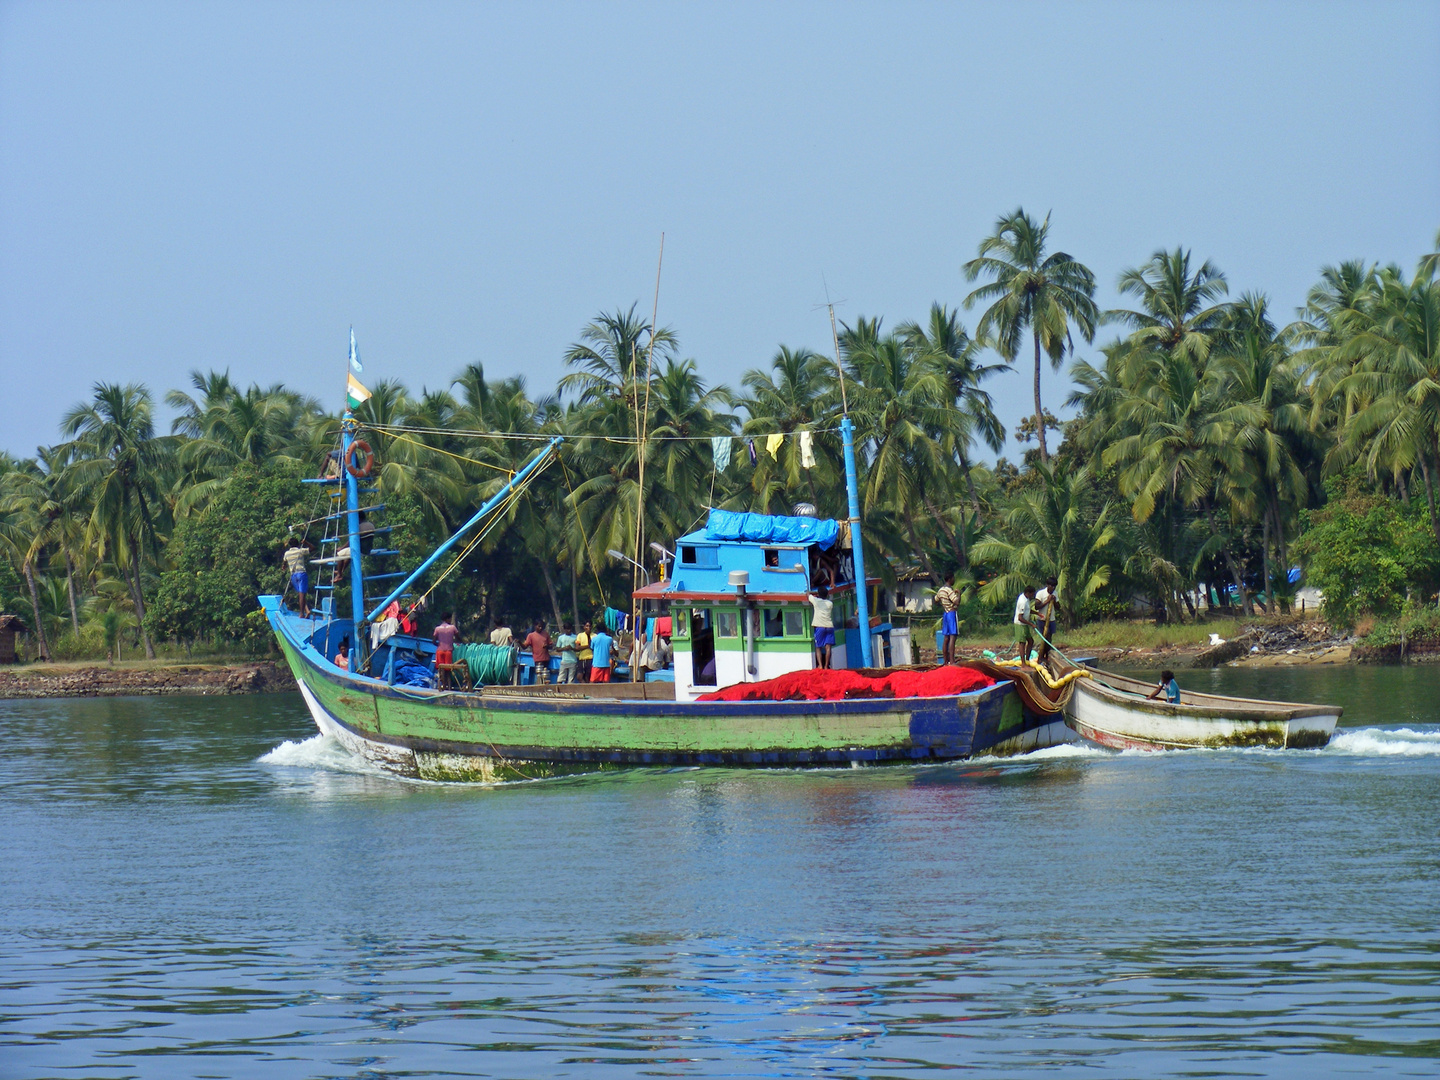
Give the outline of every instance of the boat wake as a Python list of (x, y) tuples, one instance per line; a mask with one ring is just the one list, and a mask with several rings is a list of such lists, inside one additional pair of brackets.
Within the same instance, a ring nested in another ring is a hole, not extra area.
[(1027, 761), (1114, 756), (1115, 752), (1102, 747), (1078, 742), (1071, 742), (1054, 745), (1038, 749), (1019, 756), (1019, 759)]
[(286, 740), (257, 759), (261, 764), (304, 769), (312, 769), (383, 777), (394, 779), (394, 775), (372, 764), (359, 755), (351, 753), (338, 739), (331, 735), (319, 733), (302, 741)]
[(1440, 756), (1440, 728), (1417, 730), (1408, 727), (1395, 729), (1377, 728), (1339, 729), (1323, 752), (1357, 756)]

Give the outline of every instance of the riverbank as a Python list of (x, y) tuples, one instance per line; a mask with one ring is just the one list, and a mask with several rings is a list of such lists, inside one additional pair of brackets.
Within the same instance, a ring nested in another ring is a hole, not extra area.
[(289, 670), (275, 661), (258, 661), (210, 664), (139, 661), (112, 663), (79, 662), (39, 663), (0, 669), (0, 699), (158, 695), (223, 695), (278, 692), (296, 689)]
[[(1060, 634), (1055, 644), (1069, 655), (1093, 657), (1102, 665), (1128, 667), (1213, 668), (1219, 666), (1298, 666), (1303, 665), (1425, 663), (1440, 662), (1440, 647), (1430, 643), (1412, 644), (1402, 650), (1399, 645), (1375, 645), (1353, 635), (1332, 629), (1317, 617), (1277, 616), (1272, 618), (1222, 619), (1158, 627), (1148, 621), (1111, 621), (1094, 623)], [(1001, 656), (1014, 655), (1014, 642), (988, 638), (962, 638), (957, 644), (958, 659), (982, 659), (985, 649)]]

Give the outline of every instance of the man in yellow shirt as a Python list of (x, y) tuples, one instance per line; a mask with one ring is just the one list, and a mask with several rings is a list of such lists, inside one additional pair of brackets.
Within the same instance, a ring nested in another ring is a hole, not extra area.
[(587, 620), (582, 627), (580, 633), (576, 635), (575, 646), (578, 665), (577, 678), (580, 683), (589, 683), (591, 668), (593, 660), (592, 637), (592, 624)]

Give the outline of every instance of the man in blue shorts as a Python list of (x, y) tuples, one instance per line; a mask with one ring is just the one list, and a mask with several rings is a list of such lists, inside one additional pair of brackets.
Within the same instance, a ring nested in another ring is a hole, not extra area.
[(958, 634), (958, 608), (960, 601), (960, 595), (954, 587), (954, 573), (950, 572), (946, 578), (946, 583), (937, 590), (934, 597), (935, 603), (939, 605), (942, 611), (941, 630), (943, 638), (942, 651), (942, 664), (950, 664), (954, 662), (955, 645)]
[(811, 603), (813, 610), (812, 620), (815, 662), (817, 668), (828, 669), (831, 665), (831, 655), (835, 640), (833, 621), (833, 602), (828, 599), (828, 587), (821, 583), (813, 593), (807, 593), (807, 600)]
[(289, 541), (283, 556), (284, 565), (290, 574), (290, 585), (296, 591), (298, 598), (299, 612), (302, 617), (309, 617), (307, 557), (310, 547), (300, 539), (292, 536)]

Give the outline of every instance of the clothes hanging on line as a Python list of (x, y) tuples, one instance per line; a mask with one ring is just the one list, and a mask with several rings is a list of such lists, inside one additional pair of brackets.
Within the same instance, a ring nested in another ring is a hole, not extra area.
[(715, 471), (724, 471), (728, 466), (731, 460), (732, 442), (730, 436), (716, 436), (711, 439)]
[(813, 433), (809, 430), (802, 430), (799, 434), (799, 443), (802, 467), (809, 470), (815, 466), (815, 459), (813, 451)]
[(766, 450), (772, 457), (778, 461), (778, 452), (784, 440), (784, 435), (781, 433), (773, 433), (767, 437), (765, 445)]

